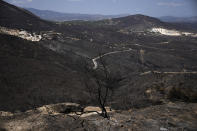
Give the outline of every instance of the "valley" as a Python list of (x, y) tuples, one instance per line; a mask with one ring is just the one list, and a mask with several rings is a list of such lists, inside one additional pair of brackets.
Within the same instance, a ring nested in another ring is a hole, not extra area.
[[(44, 20), (26, 10), (7, 3), (0, 0), (0, 21), (0, 126), (0, 130), (88, 130), (103, 131), (111, 130), (141, 130), (165, 131), (182, 130), (196, 130), (197, 114), (196, 110), (197, 94), (197, 31), (195, 28), (160, 21), (159, 19), (139, 14), (116, 18), (93, 21), (82, 21), (78, 20), (58, 22)], [(105, 108), (110, 118), (103, 118), (102, 114)]]

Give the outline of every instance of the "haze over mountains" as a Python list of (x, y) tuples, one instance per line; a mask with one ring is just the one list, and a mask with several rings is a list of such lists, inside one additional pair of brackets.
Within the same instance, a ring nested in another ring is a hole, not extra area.
[[(63, 13), (47, 10), (40, 10), (32, 8), (24, 8), (36, 15), (43, 19), (47, 20), (56, 21), (65, 21), (78, 20), (82, 20), (89, 21), (87, 20), (93, 21), (107, 19), (116, 18), (120, 17), (129, 16), (129, 14), (111, 15), (104, 15), (94, 14), (96, 15), (85, 14), (67, 13)], [(196, 23), (197, 21), (197, 16), (189, 17), (182, 17), (166, 16), (162, 16), (157, 18), (164, 22), (183, 23)]]
[[(57, 22), (45, 20), (26, 10), (12, 5), (0, 0), (0, 77), (0, 130), (11, 130), (14, 128), (17, 130), (94, 130), (103, 131), (111, 129), (114, 130), (126, 130), (131, 129), (138, 130), (177, 130), (182, 129), (190, 131), (197, 129), (196, 123), (197, 93), (197, 31), (189, 26), (183, 26), (182, 23), (169, 23), (163, 22), (158, 19), (140, 14), (117, 18), (107, 19), (95, 21), (71, 21)], [(106, 104), (111, 119), (105, 119), (96, 113), (100, 110), (97, 98), (98, 92), (90, 87), (97, 87), (94, 75), (103, 86), (107, 84), (103, 70), (106, 67), (114, 81), (110, 85), (110, 92)], [(91, 75), (92, 71), (96, 74)]]
[(54, 21), (63, 21), (80, 20), (85, 20), (85, 21), (89, 20), (93, 21), (98, 20), (107, 19), (121, 17), (126, 16), (129, 14), (115, 15), (104, 15), (94, 14), (96, 15), (85, 14), (63, 13), (47, 10), (40, 10), (32, 8), (26, 8), (26, 9), (43, 19)]
[(180, 17), (166, 16), (162, 16), (164, 17), (160, 17), (159, 19), (165, 22), (180, 23), (197, 23), (197, 16), (189, 17)]
[[(109, 19), (116, 18), (124, 17), (129, 16), (129, 14), (115, 15), (97, 15), (81, 14), (63, 13), (51, 11), (41, 10), (30, 8), (26, 8), (27, 10), (43, 19), (47, 20), (60, 22), (67, 21), (81, 20), (84, 21), (93, 21)], [(161, 17), (156, 18), (162, 21), (162, 22), (166, 22), (174, 24), (176, 27), (177, 25), (178, 22), (178, 28), (183, 28), (191, 30), (197, 30), (197, 20), (195, 16), (193, 17), (176, 17), (168, 16), (165, 16)], [(126, 21), (127, 23), (129, 22), (127, 21)], [(133, 16), (135, 16), (134, 14)]]

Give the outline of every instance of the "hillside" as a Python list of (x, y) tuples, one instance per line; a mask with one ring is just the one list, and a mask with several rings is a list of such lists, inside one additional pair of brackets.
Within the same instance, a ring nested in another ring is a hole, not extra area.
[[(5, 35), (0, 35), (1, 46), (0, 51), (0, 61), (1, 59), (0, 70), (1, 74), (0, 77), (1, 81), (0, 82), (1, 87), (0, 98), (0, 110), (7, 110), (11, 111), (20, 110), (25, 110), (30, 109), (36, 106), (39, 106), (45, 103), (48, 104), (62, 101), (71, 101), (72, 99), (77, 100), (75, 99), (81, 100), (77, 98), (79, 91), (81, 94), (80, 84), (76, 82), (79, 81), (79, 77), (76, 72), (77, 68), (73, 63), (75, 56), (71, 54), (66, 55), (62, 56), (42, 46), (42, 43), (31, 42), (14, 37), (9, 36)], [(69, 96), (71, 92), (73, 97)], [(78, 90), (78, 91), (73, 91), (73, 89)]]
[(14, 6), (5, 2), (2, 0), (0, 0), (0, 13), (1, 11), (0, 20), (0, 25), (5, 27), (12, 28), (23, 29), (31, 31), (48, 30), (52, 28), (53, 24), (50, 22), (42, 20), (41, 19), (30, 12), (22, 8)]
[[(124, 17), (105, 20), (93, 21), (81, 21), (51, 22), (43, 20), (25, 10), (1, 1), (1, 10), (8, 14), (0, 14), (0, 39), (1, 43), (0, 54), (0, 111), (0, 128), (9, 130), (11, 126), (18, 126), (17, 121), (23, 118), (32, 121), (32, 116), (41, 115), (40, 120), (45, 122), (44, 125), (49, 125), (52, 118), (46, 111), (43, 116), (39, 109), (34, 109), (46, 105), (49, 107), (63, 103), (79, 103), (81, 107), (94, 106), (99, 106), (98, 95), (98, 87), (107, 85), (111, 88), (107, 97), (106, 106), (108, 106), (117, 112), (111, 114), (112, 118), (119, 114), (125, 121), (117, 127), (130, 127), (132, 122), (136, 120), (137, 127), (143, 130), (147, 128), (156, 130), (164, 125), (158, 122), (163, 119), (162, 114), (171, 120), (171, 114), (176, 115), (175, 119), (179, 119), (177, 124), (173, 120), (170, 128), (177, 130), (181, 128), (188, 130), (196, 128), (195, 124), (197, 120), (192, 117), (185, 119), (187, 112), (193, 112), (190, 115), (196, 114), (192, 106), (196, 107), (197, 97), (197, 52), (197, 33), (193, 30), (180, 24), (173, 24), (164, 22), (152, 17), (141, 15), (135, 15)], [(108, 120), (102, 119), (99, 115), (99, 121), (88, 123), (92, 129), (99, 128), (100, 130), (100, 125), (94, 123), (107, 124)], [(129, 110), (135, 110), (136, 118), (130, 121), (126, 121)], [(58, 117), (70, 116), (71, 109), (58, 112)], [(76, 116), (78, 121), (74, 121), (74, 124), (83, 121), (89, 121), (89, 119), (81, 119), (80, 116)], [(57, 122), (68, 124), (70, 119), (61, 119)], [(162, 112), (162, 108), (169, 109), (171, 113)], [(41, 129), (42, 124), (37, 124), (35, 129)], [(157, 115), (151, 115), (155, 110), (157, 110)], [(179, 112), (185, 113), (183, 118)], [(62, 106), (58, 107), (54, 109), (64, 108)], [(184, 126), (179, 126), (181, 121)], [(146, 127), (151, 123), (152, 127)], [(140, 113), (145, 114), (140, 117)], [(49, 122), (45, 121), (49, 117)], [(6, 122), (11, 123), (7, 126)], [(66, 127), (62, 125), (61, 129)], [(108, 72), (107, 76), (104, 71)], [(47, 126), (45, 130), (51, 126)], [(113, 126), (114, 130), (117, 126)]]

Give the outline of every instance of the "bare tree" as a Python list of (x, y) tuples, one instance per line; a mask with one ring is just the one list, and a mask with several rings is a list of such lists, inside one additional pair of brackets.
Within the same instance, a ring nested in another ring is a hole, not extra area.
[[(84, 75), (83, 82), (90, 95), (91, 98), (96, 100), (99, 105), (100, 109), (101, 107), (101, 111), (100, 115), (105, 118), (109, 118), (109, 116), (107, 112), (106, 107), (107, 104), (109, 99), (112, 95), (113, 90), (118, 86), (120, 81), (121, 81), (121, 76), (117, 77), (111, 73), (109, 69), (107, 67), (105, 62), (102, 57), (99, 60), (100, 66), (101, 64), (100, 68), (96, 69), (96, 70), (91, 67), (89, 67), (87, 62), (86, 60), (83, 64)], [(94, 83), (92, 86), (91, 82)]]

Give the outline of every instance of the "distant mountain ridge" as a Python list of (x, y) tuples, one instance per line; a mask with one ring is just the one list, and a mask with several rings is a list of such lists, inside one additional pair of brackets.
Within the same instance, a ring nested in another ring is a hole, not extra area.
[(124, 17), (116, 18), (112, 19), (117, 22), (119, 23), (117, 24), (124, 27), (136, 25), (151, 26), (156, 26), (161, 25), (164, 23), (162, 22), (158, 19), (153, 17), (147, 16), (140, 14), (135, 14), (137, 15), (132, 15)]
[[(58, 31), (63, 30), (69, 30), (68, 28), (76, 28), (76, 26), (70, 27), (71, 26), (66, 26), (62, 27), (62, 25), (59, 25), (52, 21), (71, 21), (76, 20), (92, 21), (99, 20), (96, 23), (103, 25), (115, 25), (117, 29), (117, 27), (127, 31), (144, 31), (155, 27), (157, 28), (162, 27), (170, 29), (185, 30), (194, 30), (196, 26), (195, 24), (166, 23), (156, 18), (139, 14), (126, 16), (126, 14), (124, 15), (104, 16), (106, 15), (97, 15), (75, 14), (69, 14), (50, 11), (45, 11), (34, 9), (25, 9), (18, 7), (14, 6), (3, 1), (0, 1), (0, 13), (1, 11), (0, 20), (0, 26), (5, 27), (19, 29), (23, 29), (30, 32), (35, 32), (58, 29)], [(51, 22), (46, 20), (51, 20), (51, 21)], [(74, 31), (73, 29), (71, 30)]]
[(87, 14), (71, 13), (63, 13), (54, 11), (46, 10), (42, 10), (31, 8), (24, 8), (27, 10), (38, 16), (43, 19), (53, 21), (68, 21), (77, 20), (92, 21), (105, 19), (116, 18), (126, 16), (130, 15), (128, 14), (112, 15), (108, 15), (92, 14)]
[(197, 16), (189, 17), (181, 17), (167, 16), (162, 16), (164, 17), (159, 17), (160, 20), (164, 22), (179, 23), (197, 23)]
[[(33, 8), (24, 8), (29, 11), (35, 15), (38, 16), (43, 19), (53, 21), (69, 21), (76, 20), (93, 21), (107, 19), (123, 17), (129, 16), (130, 14), (111, 15), (107, 15), (93, 14), (89, 14), (71, 13), (64, 13), (55, 11), (47, 10), (41, 10)], [(196, 23), (197, 21), (197, 16), (189, 17), (184, 17), (166, 16), (162, 16), (157, 18), (163, 22), (178, 23)]]

